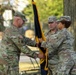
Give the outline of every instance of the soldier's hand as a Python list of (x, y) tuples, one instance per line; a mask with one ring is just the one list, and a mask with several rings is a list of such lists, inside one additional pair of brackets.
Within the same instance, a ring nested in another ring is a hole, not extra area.
[(39, 42), (41, 43), (43, 41), (42, 38), (39, 38)]
[(36, 47), (41, 47), (41, 43), (36, 43)]
[(38, 56), (38, 58), (45, 59), (45, 55), (43, 53), (39, 53)]

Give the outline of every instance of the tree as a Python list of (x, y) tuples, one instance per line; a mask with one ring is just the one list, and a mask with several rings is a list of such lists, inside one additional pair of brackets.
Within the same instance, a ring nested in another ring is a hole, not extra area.
[(75, 39), (75, 43), (74, 47), (76, 50), (76, 0), (65, 0), (63, 1), (64, 7), (63, 5), (64, 9), (64, 15), (66, 15), (71, 16), (72, 20), (72, 23), (71, 28), (74, 32)]
[[(40, 21), (45, 22), (47, 22), (48, 17), (52, 15), (59, 16), (63, 15), (63, 0), (34, 0), (36, 2), (37, 6), (40, 19)], [(32, 20), (33, 20), (33, 16), (32, 3), (31, 2), (32, 0), (29, 0), (29, 5), (25, 8), (23, 12), (27, 15), (28, 15), (28, 17)]]

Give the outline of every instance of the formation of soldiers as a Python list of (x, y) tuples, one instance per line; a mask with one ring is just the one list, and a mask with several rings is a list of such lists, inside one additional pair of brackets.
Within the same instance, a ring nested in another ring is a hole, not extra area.
[(14, 16), (13, 23), (10, 27), (11, 28), (6, 28), (4, 32), (3, 31), (2, 41), (0, 43), (0, 75), (19, 75), (19, 62), (20, 54), (21, 52), (25, 54), (30, 57), (34, 58), (34, 59), (38, 58), (42, 58), (45, 59), (45, 55), (41, 54), (42, 53), (38, 54), (30, 50), (27, 46), (28, 45), (36, 47), (43, 47), (48, 49), (48, 66), (49, 70), (48, 72), (49, 74), (47, 75), (76, 75), (75, 66), (76, 59), (75, 58), (76, 55), (74, 50), (73, 47), (74, 39), (72, 35), (67, 29), (71, 24), (71, 17), (69, 16), (63, 16), (59, 18), (59, 20), (54, 16), (50, 16), (48, 20), (48, 25), (50, 29), (47, 33), (46, 36), (46, 41), (43, 41), (40, 37), (39, 39), (40, 43), (39, 44), (26, 37), (25, 37), (19, 33), (18, 28), (22, 27), (23, 25), (26, 21), (26, 17), (24, 16), (25, 15), (19, 12), (16, 12)]

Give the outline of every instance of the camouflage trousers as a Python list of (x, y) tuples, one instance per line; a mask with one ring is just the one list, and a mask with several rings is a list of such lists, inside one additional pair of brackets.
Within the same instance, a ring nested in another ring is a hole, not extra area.
[(48, 71), (48, 75), (56, 75), (58, 67), (59, 59), (57, 55), (48, 60), (48, 69), (49, 67)]
[(56, 64), (57, 65), (52, 65), (48, 64), (49, 70), (48, 71), (48, 75), (56, 75), (57, 73), (57, 69), (58, 65)]
[(71, 75), (76, 75), (76, 60), (74, 60), (75, 64), (71, 72)]
[(61, 51), (59, 54), (59, 59), (60, 61), (57, 72), (57, 75), (73, 75), (71, 73), (74, 67), (75, 63), (72, 57), (71, 58), (71, 54), (67, 51)]
[(66, 62), (61, 64), (58, 69), (57, 74), (58, 75), (71, 75), (72, 70), (74, 65), (74, 62), (72, 61), (67, 62), (69, 63)]
[(0, 65), (0, 75), (8, 75), (7, 72), (7, 66), (5, 65)]
[(15, 67), (8, 67), (8, 70), (7, 71), (8, 75), (19, 75), (19, 68)]
[(48, 65), (50, 68), (50, 70), (48, 70), (48, 75), (76, 75), (76, 63), (74, 66), (74, 62), (75, 61), (71, 60), (67, 63), (66, 62), (61, 64), (60, 63), (56, 65)]

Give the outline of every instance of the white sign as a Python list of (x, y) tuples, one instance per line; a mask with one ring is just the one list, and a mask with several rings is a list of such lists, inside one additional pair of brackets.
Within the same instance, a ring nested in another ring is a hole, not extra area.
[(5, 10), (5, 13), (4, 11), (3, 16), (4, 20), (12, 20), (12, 10)]

